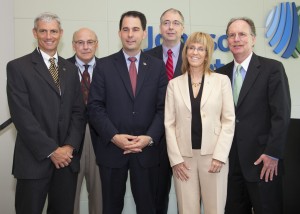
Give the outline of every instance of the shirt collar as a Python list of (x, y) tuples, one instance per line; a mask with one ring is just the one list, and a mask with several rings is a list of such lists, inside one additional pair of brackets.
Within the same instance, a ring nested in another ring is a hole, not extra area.
[(167, 52), (170, 48), (172, 51), (172, 53), (174, 57), (178, 57), (179, 56), (180, 48), (181, 43), (179, 42), (178, 44), (171, 48), (166, 47), (163, 43), (162, 46), (163, 50), (163, 54), (166, 58), (168, 56)]
[[(141, 53), (141, 50), (137, 55), (133, 56), (136, 57), (137, 61), (136, 59), (136, 63), (139, 62)], [(130, 56), (124, 52), (124, 51), (123, 49), (123, 53), (125, 57), (127, 63), (129, 57), (132, 57)]]
[[(75, 55), (76, 63), (76, 65), (82, 69), (84, 69), (84, 65), (87, 64), (85, 63), (76, 56), (78, 55)], [(96, 61), (94, 56), (91, 61), (87, 63), (90, 67), (91, 66), (94, 68), (96, 65)]]
[[(251, 52), (251, 54), (240, 64), (245, 71), (247, 71), (250, 63), (251, 57), (252, 59), (253, 52)], [(239, 63), (238, 63), (234, 60), (234, 70), (236, 70), (238, 64), (239, 66)]]
[(55, 56), (50, 56), (39, 48), (38, 46), (37, 49), (41, 54), (44, 60), (48, 62), (50, 58), (54, 57), (52, 58), (54, 58), (56, 63), (58, 62), (58, 56), (57, 52), (53, 55)]

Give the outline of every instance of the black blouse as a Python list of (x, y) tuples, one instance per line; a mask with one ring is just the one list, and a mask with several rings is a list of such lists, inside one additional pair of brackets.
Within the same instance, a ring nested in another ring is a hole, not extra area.
[(191, 133), (192, 145), (192, 149), (201, 149), (202, 135), (202, 124), (200, 110), (201, 99), (203, 90), (204, 80), (205, 75), (203, 75), (201, 85), (199, 89), (199, 92), (196, 97), (194, 97), (193, 92), (191, 80), (191, 76), (189, 74), (189, 87), (191, 106), (192, 113), (191, 128)]

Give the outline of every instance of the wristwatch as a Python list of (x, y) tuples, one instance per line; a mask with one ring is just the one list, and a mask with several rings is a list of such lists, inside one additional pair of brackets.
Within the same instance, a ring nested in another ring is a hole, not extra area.
[(150, 138), (150, 142), (149, 140), (148, 146), (153, 146), (154, 142), (152, 138)]

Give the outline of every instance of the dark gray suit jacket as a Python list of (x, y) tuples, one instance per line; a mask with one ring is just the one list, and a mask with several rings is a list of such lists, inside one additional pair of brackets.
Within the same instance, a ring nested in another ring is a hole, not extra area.
[(48, 156), (59, 146), (70, 145), (75, 148), (72, 161), (70, 165), (71, 169), (76, 173), (79, 169), (79, 157), (77, 153), (79, 150), (85, 128), (85, 109), (79, 83), (77, 70), (75, 66), (61, 57), (58, 58), (59, 75), (61, 91), (61, 96), (58, 89), (55, 85), (51, 75), (40, 53), (36, 49), (32, 53), (12, 61), (7, 64), (7, 90), (8, 102), (12, 120), (16, 128), (17, 132), (13, 163), (13, 173), (16, 178), (21, 179), (38, 179), (50, 176), (55, 168), (51, 160)]
[[(260, 180), (259, 176), (263, 165), (255, 166), (254, 162), (259, 158), (261, 154), (266, 154), (273, 157), (279, 158), (279, 174), (282, 174), (283, 170), (282, 158), (283, 158), (284, 147), (287, 139), (287, 133), (289, 125), (291, 109), (291, 103), (288, 80), (282, 63), (274, 60), (258, 56), (253, 53), (240, 93), (237, 105), (235, 109), (236, 119), (235, 134), (229, 158), (229, 174), (233, 173), (233, 166), (238, 154), (241, 168), (244, 176), (250, 182), (256, 182)], [(234, 61), (218, 69), (216, 72), (228, 75), (231, 81), (234, 65)]]

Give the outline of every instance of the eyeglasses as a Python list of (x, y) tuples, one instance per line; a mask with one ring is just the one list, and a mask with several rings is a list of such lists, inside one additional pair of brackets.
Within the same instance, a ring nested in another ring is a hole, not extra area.
[(74, 42), (77, 46), (82, 47), (86, 44), (89, 48), (90, 47), (94, 46), (97, 42), (96, 40), (87, 40), (89, 41), (77, 40), (79, 41), (74, 41)]
[(171, 24), (176, 27), (178, 27), (182, 25), (182, 23), (180, 21), (176, 20), (172, 21), (168, 20), (166, 20), (162, 22), (162, 25), (166, 27), (172, 26), (171, 25)]
[(229, 33), (227, 36), (227, 38), (232, 40), (236, 38), (237, 37), (240, 39), (244, 39), (245, 38), (249, 35), (253, 35), (252, 34), (248, 34), (244, 32), (240, 32), (238, 33)]
[(196, 52), (202, 53), (206, 51), (206, 49), (202, 47), (195, 48), (197, 47), (193, 46), (189, 46), (188, 49), (189, 51), (194, 52), (196, 50), (198, 51)]

